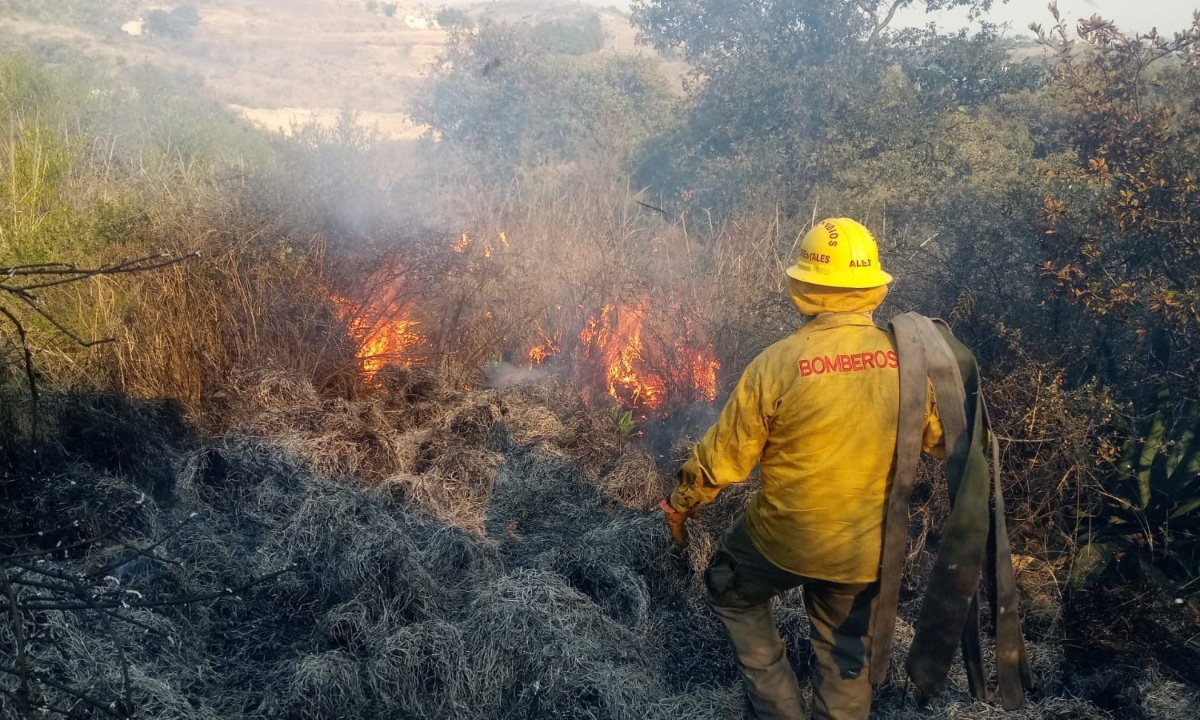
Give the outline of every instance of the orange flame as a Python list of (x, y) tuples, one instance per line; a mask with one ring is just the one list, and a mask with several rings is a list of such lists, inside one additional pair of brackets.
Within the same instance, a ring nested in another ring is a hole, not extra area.
[(713, 354), (711, 346), (706, 345), (701, 348), (696, 348), (680, 342), (676, 347), (676, 356), (683, 370), (681, 376), (676, 375), (676, 384), (695, 388), (698, 400), (702, 399), (710, 403), (716, 401), (718, 372), (720, 368), (720, 363)]
[(390, 363), (409, 365), (414, 363), (413, 350), (425, 340), (417, 328), (421, 324), (409, 317), (409, 304), (400, 297), (400, 288), (396, 280), (385, 282), (372, 282), (368, 284), (381, 289), (374, 296), (361, 301), (353, 301), (335, 295), (331, 296), (339, 318), (347, 324), (348, 334), (357, 346), (355, 354), (359, 360), (362, 377), (371, 382), (380, 369)]
[(560, 351), (560, 343), (562, 334), (562, 330), (558, 330), (553, 337), (548, 337), (543, 334), (541, 342), (530, 349), (528, 355), (531, 368), (542, 365), (549, 359), (557, 355)]
[(662, 409), (669, 399), (675, 402), (685, 403), (716, 400), (718, 363), (709, 345), (696, 343), (686, 322), (683, 337), (677, 339), (669, 349), (645, 332), (649, 303), (644, 301), (637, 307), (607, 305), (601, 310), (600, 317), (589, 319), (579, 336), (585, 357), (596, 359), (603, 367), (605, 384), (608, 394), (624, 407), (652, 410)]

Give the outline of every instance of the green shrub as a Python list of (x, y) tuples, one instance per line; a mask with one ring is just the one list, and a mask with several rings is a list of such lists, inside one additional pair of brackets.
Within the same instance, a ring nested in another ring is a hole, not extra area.
[(475, 23), (471, 16), (465, 11), (459, 8), (453, 8), (444, 6), (437, 12), (436, 19), (438, 25), (444, 28), (474, 29)]
[(191, 37), (201, 22), (201, 18), (196, 8), (189, 5), (183, 5), (169, 11), (158, 9), (150, 11), (145, 18), (145, 31), (153, 35), (179, 40)]
[(532, 37), (535, 44), (544, 51), (551, 54), (583, 55), (599, 51), (604, 47), (605, 38), (598, 14), (592, 13), (580, 18), (542, 22), (532, 27)]
[(414, 119), (439, 131), (447, 146), (467, 149), (484, 168), (505, 176), (514, 168), (570, 162), (596, 153), (622, 161), (632, 153), (640, 141), (671, 119), (675, 106), (670, 89), (656, 64), (647, 58), (623, 55), (562, 56), (528, 40), (528, 27), (487, 24), (478, 32), (453, 38), (446, 61), (413, 101), (411, 112)]

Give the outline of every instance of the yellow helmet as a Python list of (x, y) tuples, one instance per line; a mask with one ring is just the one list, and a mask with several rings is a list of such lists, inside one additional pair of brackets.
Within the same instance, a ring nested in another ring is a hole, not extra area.
[(853, 289), (873, 288), (891, 283), (893, 277), (882, 270), (877, 243), (868, 228), (849, 218), (830, 218), (817, 223), (802, 240), (800, 258), (786, 270), (787, 275), (796, 280), (820, 286)]

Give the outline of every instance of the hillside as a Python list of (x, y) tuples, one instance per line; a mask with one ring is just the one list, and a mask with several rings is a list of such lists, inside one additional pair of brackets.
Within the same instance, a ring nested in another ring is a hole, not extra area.
[[(11, 0), (0, 4), (0, 42), (32, 46), (49, 59), (68, 51), (123, 64), (144, 63), (194, 76), (238, 112), (269, 129), (289, 129), (292, 123), (315, 120), (330, 127), (345, 108), (357, 113), (362, 123), (375, 126), (390, 139), (418, 138), (425, 130), (411, 121), (405, 111), (407, 101), (422, 76), (445, 49), (450, 32), (435, 22), (439, 5), (398, 3), (390, 16), (382, 3), (353, 0), (195, 0), (200, 22), (186, 38), (154, 37), (142, 22), (150, 11), (177, 7), (169, 3), (115, 2), (102, 14), (55, 12), (34, 2)], [(598, 13), (606, 38), (604, 52), (652, 54), (638, 44), (628, 18), (614, 8), (598, 8), (570, 0), (517, 0), (509, 2), (454, 4), (479, 22), (537, 22)], [(686, 68), (680, 63), (664, 64), (664, 73), (677, 83)], [(92, 0), (74, 0), (71, 4), (88, 7)]]

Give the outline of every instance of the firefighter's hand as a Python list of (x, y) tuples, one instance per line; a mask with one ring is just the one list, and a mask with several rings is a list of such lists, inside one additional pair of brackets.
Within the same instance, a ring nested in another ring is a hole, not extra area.
[(687, 548), (689, 541), (689, 536), (686, 524), (687, 520), (697, 516), (697, 508), (692, 508), (686, 511), (679, 511), (673, 508), (668, 499), (664, 498), (660, 503), (660, 507), (666, 515), (666, 521), (670, 531), (672, 539), (676, 545), (682, 548)]

